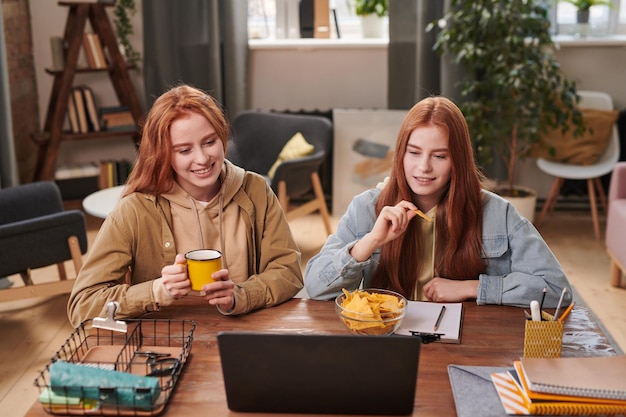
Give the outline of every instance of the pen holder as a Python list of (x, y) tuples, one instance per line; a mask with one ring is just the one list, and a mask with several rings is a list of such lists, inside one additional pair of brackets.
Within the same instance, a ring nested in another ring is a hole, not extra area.
[(556, 358), (561, 357), (562, 342), (563, 336), (563, 322), (556, 320), (548, 313), (542, 312), (543, 321), (538, 321), (526, 320), (525, 327), (524, 350), (524, 358)]

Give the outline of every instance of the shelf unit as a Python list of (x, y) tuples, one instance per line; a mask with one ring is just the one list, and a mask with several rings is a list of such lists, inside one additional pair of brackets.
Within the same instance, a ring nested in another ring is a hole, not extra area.
[[(60, 144), (65, 141), (77, 141), (89, 139), (102, 139), (129, 135), (137, 145), (140, 139), (139, 125), (143, 116), (143, 112), (130, 79), (128, 71), (134, 67), (127, 64), (119, 49), (116, 38), (105, 8), (113, 5), (106, 3), (66, 2), (61, 1), (59, 5), (69, 8), (63, 39), (65, 48), (65, 68), (58, 70), (46, 69), (46, 72), (54, 77), (53, 85), (45, 120), (43, 132), (31, 136), (39, 149), (34, 177), (35, 181), (53, 179)], [(108, 73), (120, 105), (127, 106), (133, 117), (137, 128), (129, 131), (103, 131), (83, 133), (73, 133), (63, 130), (66, 118), (68, 104), (76, 73), (103, 72)], [(99, 37), (108, 60), (107, 67), (103, 69), (95, 69), (78, 67), (78, 59), (83, 43), (83, 37), (87, 21), (89, 21), (93, 30)]]

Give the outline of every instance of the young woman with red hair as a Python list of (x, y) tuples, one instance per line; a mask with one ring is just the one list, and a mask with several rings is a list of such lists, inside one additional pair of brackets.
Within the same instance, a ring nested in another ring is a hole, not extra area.
[(242, 314), (260, 308), (279, 304), (293, 297), (302, 287), (301, 256), (277, 198), (262, 176), (242, 170), (225, 159), (229, 127), (221, 109), (210, 95), (189, 86), (181, 85), (168, 90), (156, 100), (146, 118), (136, 163), (126, 185), (124, 196), (104, 221), (79, 273), (68, 303), (68, 315), (73, 325), (78, 326), (83, 320), (106, 316), (108, 301), (117, 301), (120, 305), (116, 316), (120, 318), (133, 317), (171, 305), (191, 292), (184, 253), (196, 249), (218, 249), (222, 254), (222, 269), (212, 275), (215, 282), (204, 285), (197, 302), (217, 307), (224, 314)]
[(542, 297), (543, 288), (547, 288), (543, 307), (556, 307), (563, 288), (570, 285), (560, 265), (534, 226), (507, 201), (483, 188), (483, 177), (475, 163), (468, 129), (461, 110), (451, 101), (443, 97), (429, 97), (417, 103), (407, 114), (401, 126), (397, 139), (391, 175), (384, 183), (355, 197), (340, 220), (336, 233), (330, 236), (319, 253), (309, 260), (305, 272), (305, 287), (309, 296), (315, 299), (332, 299), (342, 292), (342, 288), (386, 288), (400, 293), (411, 300), (429, 300), (439, 302), (457, 302), (474, 299), (479, 304), (501, 304), (527, 307), (531, 300)]

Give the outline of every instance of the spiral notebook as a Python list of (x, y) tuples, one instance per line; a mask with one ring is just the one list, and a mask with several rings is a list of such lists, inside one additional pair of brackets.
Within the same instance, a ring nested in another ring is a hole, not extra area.
[(533, 392), (529, 390), (523, 377), (515, 371), (495, 373), (491, 375), (492, 380), (506, 414), (511, 415), (549, 415), (554, 416), (591, 415), (621, 415), (626, 414), (626, 402), (622, 401), (595, 399), (597, 398), (570, 397), (542, 394), (542, 399), (537, 399)]
[(626, 401), (626, 356), (618, 355), (619, 356), (564, 358), (522, 358), (519, 363), (518, 371), (522, 373), (531, 391), (538, 393), (575, 396)]

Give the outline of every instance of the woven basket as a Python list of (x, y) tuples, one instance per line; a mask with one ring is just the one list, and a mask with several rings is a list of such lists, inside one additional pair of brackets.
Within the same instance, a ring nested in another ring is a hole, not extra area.
[(542, 312), (543, 321), (538, 321), (526, 320), (525, 325), (524, 352), (523, 356), (526, 358), (556, 358), (561, 357), (562, 342), (563, 336), (563, 322), (556, 320), (548, 313)]

